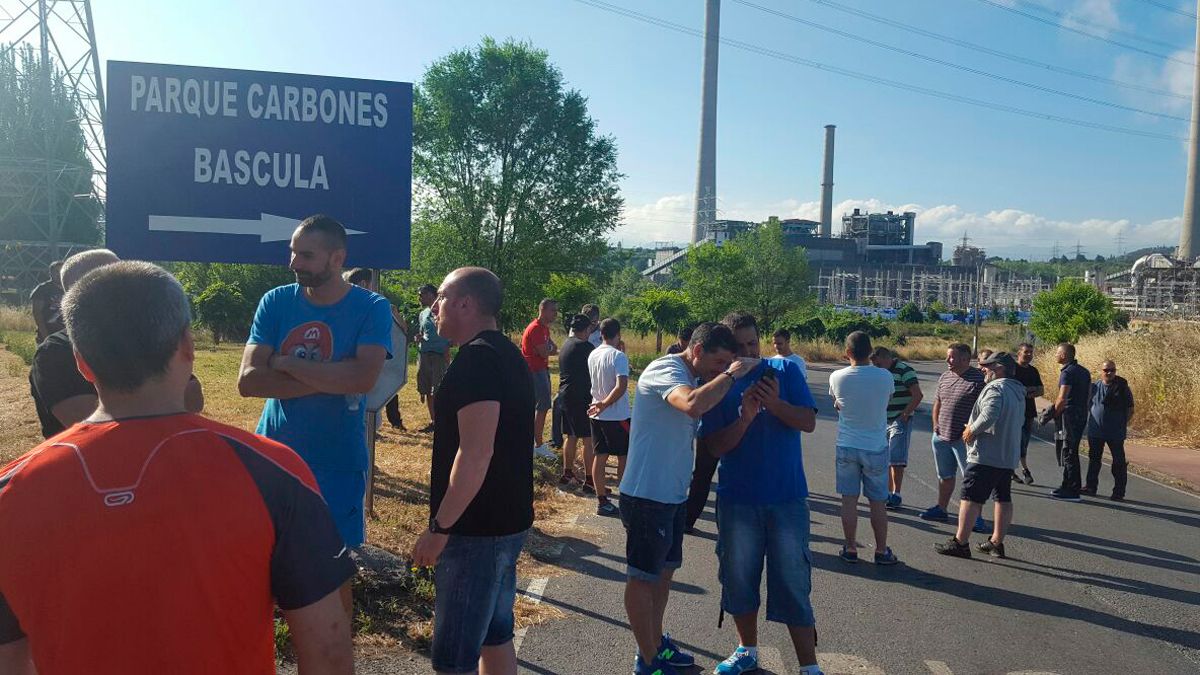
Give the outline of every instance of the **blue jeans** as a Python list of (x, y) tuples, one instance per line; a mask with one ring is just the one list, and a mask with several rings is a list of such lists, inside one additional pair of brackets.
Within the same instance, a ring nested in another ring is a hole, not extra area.
[(527, 535), (527, 531), (511, 535), (492, 537), (478, 537), (451, 535), (435, 567), (435, 607), (432, 664), (436, 672), (465, 673), (476, 671), (482, 647), (503, 645), (513, 640), (514, 630), (513, 606), (515, 599), (516, 579), (515, 572), (517, 560)]
[(912, 420), (904, 421), (898, 417), (887, 425), (887, 434), (890, 466), (906, 466), (908, 462), (911, 434)]
[(816, 624), (810, 600), (812, 555), (810, 549), (810, 521), (808, 503), (804, 500), (762, 505), (733, 503), (719, 498), (717, 504), (719, 579), (722, 586), (721, 606), (724, 611), (736, 616), (757, 611), (760, 606), (760, 589), (764, 558), (767, 566), (767, 620), (791, 626), (810, 627)]
[(835, 487), (837, 494), (845, 496), (858, 496), (861, 492), (869, 501), (885, 501), (888, 496), (888, 453), (887, 448), (882, 447), (875, 451), (871, 451), (839, 445), (835, 447), (836, 462)]
[(967, 462), (965, 442), (960, 439), (953, 441), (947, 441), (940, 438), (935, 434), (932, 440), (932, 447), (935, 460), (937, 475), (940, 480), (954, 479), (955, 475), (964, 473)]

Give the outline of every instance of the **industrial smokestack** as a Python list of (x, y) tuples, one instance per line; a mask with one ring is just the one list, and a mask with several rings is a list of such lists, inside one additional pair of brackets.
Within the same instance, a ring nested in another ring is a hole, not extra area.
[(824, 164), (824, 170), (822, 186), (821, 205), (820, 236), (827, 238), (832, 237), (832, 210), (834, 149), (835, 125), (826, 125)]
[(1192, 112), (1184, 210), (1181, 234), (1177, 258), (1189, 262), (1200, 255), (1200, 223), (1197, 219), (1197, 200), (1200, 200), (1200, 177), (1197, 173), (1197, 163), (1200, 152), (1200, 0), (1197, 1), (1197, 38), (1195, 48), (1196, 59), (1194, 69)]
[(702, 72), (702, 102), (696, 204), (691, 242), (697, 243), (705, 239), (707, 226), (716, 220), (715, 149), (716, 143), (717, 99), (720, 9), (720, 0), (706, 0), (705, 25), (705, 39)]

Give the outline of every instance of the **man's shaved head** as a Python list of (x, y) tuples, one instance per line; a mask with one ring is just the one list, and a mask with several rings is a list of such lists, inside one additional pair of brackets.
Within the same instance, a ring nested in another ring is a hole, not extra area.
[(110, 250), (101, 248), (81, 252), (67, 258), (63, 263), (61, 271), (61, 284), (64, 290), (68, 290), (86, 274), (98, 268), (120, 261), (119, 257)]

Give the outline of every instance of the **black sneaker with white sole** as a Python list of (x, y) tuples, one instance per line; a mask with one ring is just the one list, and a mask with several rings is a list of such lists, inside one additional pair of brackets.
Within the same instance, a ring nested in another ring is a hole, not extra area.
[(1005, 558), (1005, 551), (1003, 543), (995, 543), (989, 538), (988, 540), (977, 545), (977, 549), (981, 552), (986, 553), (991, 556), (997, 558)]
[(935, 544), (935, 551), (939, 554), (954, 557), (964, 558), (968, 559), (972, 557), (971, 549), (968, 543), (959, 542), (956, 537), (951, 537), (946, 543)]

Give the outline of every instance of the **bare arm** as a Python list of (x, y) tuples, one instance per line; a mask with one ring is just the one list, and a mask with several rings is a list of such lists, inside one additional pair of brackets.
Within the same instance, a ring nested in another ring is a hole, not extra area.
[(803, 432), (810, 433), (815, 429), (816, 411), (811, 408), (793, 405), (779, 397), (779, 382), (774, 379), (760, 379), (752, 388), (755, 398), (760, 401), (766, 410), (790, 428)]
[(1043, 395), (1045, 390), (1044, 386), (1040, 385), (1035, 386), (1026, 387), (1026, 397), (1034, 399)]
[(296, 655), (299, 675), (351, 675), (354, 671), (350, 618), (344, 603), (344, 596), (350, 582), (347, 583), (314, 603), (300, 609), (283, 611), (283, 615), (291, 633)]
[(601, 401), (590, 406), (588, 412), (589, 416), (594, 416), (599, 414), (610, 407), (628, 393), (628, 375), (618, 375), (616, 383), (612, 391)]
[(1060, 385), (1057, 397), (1054, 404), (1055, 414), (1057, 416), (1061, 415), (1065, 409), (1067, 397), (1071, 389), (1071, 385)]
[(69, 427), (85, 419), (97, 410), (98, 404), (98, 397), (94, 394), (80, 394), (67, 398), (51, 407), (51, 411), (59, 422), (65, 427)]
[(699, 419), (705, 413), (719, 403), (731, 387), (735, 379), (731, 376), (723, 373), (700, 387), (696, 388), (685, 386), (680, 386), (671, 391), (666, 400), (671, 406), (695, 419)]
[(934, 434), (939, 434), (938, 423), (940, 408), (940, 397), (935, 396), (932, 413)]
[(270, 360), (275, 350), (267, 345), (248, 344), (245, 348), (238, 380), (238, 390), (241, 396), (249, 397), (285, 399), (297, 398), (317, 393), (316, 389), (302, 383), (288, 374), (270, 368)]
[(353, 357), (334, 362), (317, 362), (284, 355), (276, 355), (271, 358), (270, 363), (272, 367), (291, 376), (303, 384), (319, 392), (331, 394), (359, 394), (369, 392), (374, 386), (387, 356), (387, 348), (379, 345), (359, 345)]
[(923, 394), (918, 383), (914, 382), (907, 387), (911, 397), (910, 402), (902, 412), (900, 416), (902, 419), (907, 420), (913, 415), (923, 400)]
[(188, 412), (197, 414), (203, 411), (205, 401), (203, 391), (202, 385), (198, 379), (193, 376), (189, 382), (185, 391), (185, 408)]

